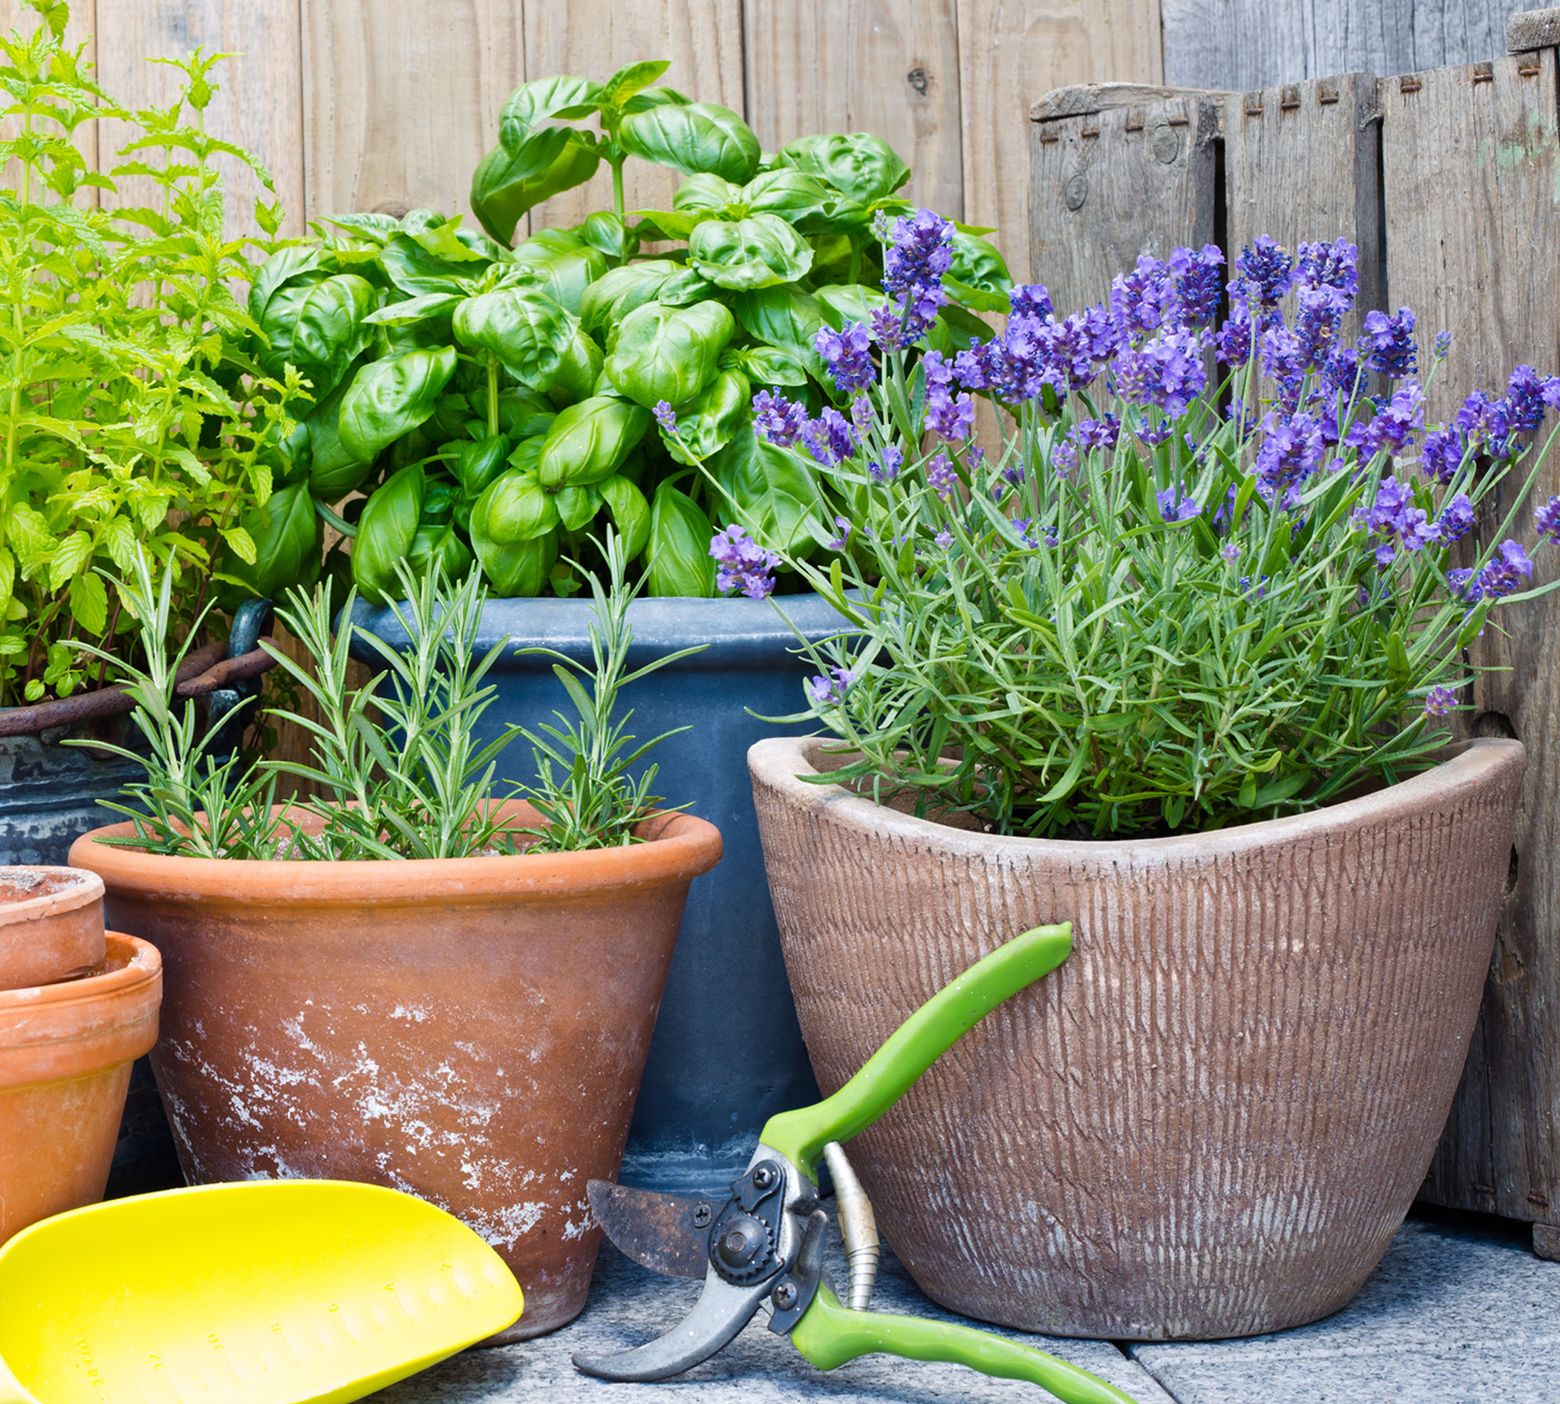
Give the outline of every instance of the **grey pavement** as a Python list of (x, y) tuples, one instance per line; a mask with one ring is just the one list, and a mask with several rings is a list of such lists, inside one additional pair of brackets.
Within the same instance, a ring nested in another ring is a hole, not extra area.
[[(1118, 1347), (1110, 1342), (1063, 1340), (999, 1332), (1091, 1369), (1145, 1404), (1560, 1404), (1560, 1265), (1535, 1259), (1524, 1234), (1487, 1221), (1435, 1219), (1408, 1223), (1357, 1300), (1334, 1318), (1300, 1330), (1237, 1341)], [(376, 1396), (384, 1404), (491, 1404), (521, 1400), (563, 1404), (667, 1401), (671, 1404), (740, 1400), (760, 1404), (815, 1400), (820, 1404), (930, 1404), (934, 1401), (1005, 1401), (1048, 1397), (1032, 1384), (987, 1379), (960, 1367), (870, 1356), (829, 1374), (816, 1371), (783, 1339), (756, 1322), (714, 1359), (677, 1380), (655, 1385), (610, 1384), (578, 1375), (570, 1361), (575, 1351), (611, 1351), (639, 1343), (678, 1320), (697, 1294), (697, 1283), (657, 1278), (623, 1259), (604, 1245), (589, 1306), (578, 1322), (552, 1335), (508, 1348), (470, 1352)], [(958, 1321), (926, 1300), (893, 1259), (886, 1255), (873, 1308)]]

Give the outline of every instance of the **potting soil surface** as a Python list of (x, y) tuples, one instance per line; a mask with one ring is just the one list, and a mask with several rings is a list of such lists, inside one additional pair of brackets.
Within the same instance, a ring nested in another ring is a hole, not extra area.
[[(1213, 1343), (1129, 1344), (1004, 1334), (1064, 1357), (1101, 1375), (1141, 1404), (1503, 1404), (1560, 1404), (1560, 1264), (1535, 1259), (1526, 1228), (1492, 1220), (1437, 1215), (1410, 1219), (1358, 1298), (1342, 1313), (1309, 1327), (1273, 1335)], [(988, 1379), (960, 1367), (873, 1355), (825, 1375), (757, 1320), (719, 1355), (674, 1381), (653, 1385), (612, 1384), (579, 1375), (570, 1360), (577, 1351), (597, 1353), (628, 1348), (671, 1326), (690, 1308), (699, 1284), (655, 1277), (604, 1245), (588, 1308), (574, 1324), (548, 1336), (512, 1347), (467, 1353), (376, 1396), (384, 1404), (499, 1404), (500, 1400), (569, 1404), (634, 1400), (638, 1404), (701, 1404), (705, 1400), (780, 1404), (809, 1399), (836, 1404), (930, 1404), (934, 1401), (1038, 1400), (1049, 1397), (1030, 1383)], [(930, 1303), (886, 1253), (872, 1308), (959, 1321)], [(830, 1267), (836, 1284), (845, 1279), (838, 1259)]]

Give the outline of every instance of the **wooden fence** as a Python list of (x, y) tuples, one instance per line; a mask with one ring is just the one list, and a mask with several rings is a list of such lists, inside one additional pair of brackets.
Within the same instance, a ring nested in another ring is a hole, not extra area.
[[(202, 45), (240, 55), (224, 67), (209, 126), (256, 151), (272, 172), (296, 233), (308, 218), (351, 210), (464, 209), (474, 164), (496, 141), (499, 110), (508, 92), (523, 79), (564, 71), (602, 77), (635, 58), (670, 58), (669, 84), (744, 113), (768, 149), (813, 130), (872, 130), (894, 144), (916, 172), (909, 194), (950, 215), (999, 227), (1022, 269), (1027, 230), (1026, 113), (1033, 95), (1051, 86), (1109, 78), (1154, 82), (1160, 78), (1159, 0), (646, 0), (637, 4), (600, 0), (71, 0), (74, 31), (96, 37), (93, 56), (104, 87), (132, 106), (168, 99), (178, 75), (145, 60)], [(537, 224), (568, 224), (609, 201), (605, 171), (593, 184), (550, 201), (532, 216)], [(629, 203), (645, 207), (670, 198), (672, 179), (630, 164)], [(20, 0), (0, 0), (0, 29), (33, 19)]]
[[(1412, 306), (1427, 337), (1444, 328), (1452, 333), (1454, 353), (1431, 391), (1431, 417), (1440, 418), (1473, 387), (1501, 390), (1512, 364), (1528, 360), (1547, 373), (1560, 369), (1560, 139), (1556, 130), (1560, 9), (1512, 21), (1517, 51), (1488, 61), (1382, 78), (1357, 73), (1236, 93), (1116, 87), (1057, 91), (1032, 111), (1031, 261), (1063, 308), (1097, 300), (1138, 254), (1217, 238), (1230, 255), (1259, 232), (1287, 243), (1346, 235), (1360, 247), (1364, 305)], [(1521, 737), (1529, 753), (1520, 833), (1485, 1003), (1460, 1095), (1424, 1191), (1428, 1201), (1534, 1221), (1535, 1248), (1560, 1258), (1560, 661), (1560, 599), (1509, 612), (1477, 645), (1481, 661), (1510, 669), (1480, 678), (1474, 732)], [(1537, 500), (1560, 491), (1560, 461), (1549, 462)], [(1543, 579), (1554, 574), (1553, 552), (1539, 556)]]

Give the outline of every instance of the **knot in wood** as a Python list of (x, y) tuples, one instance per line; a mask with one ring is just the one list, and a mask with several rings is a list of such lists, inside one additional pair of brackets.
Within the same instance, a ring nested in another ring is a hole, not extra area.
[(1088, 182), (1086, 174), (1078, 172), (1068, 179), (1064, 188), (1064, 203), (1069, 211), (1076, 212), (1085, 204), (1088, 193)]
[(1173, 164), (1181, 154), (1181, 137), (1179, 131), (1168, 123), (1162, 123), (1154, 128), (1151, 140), (1151, 148), (1155, 160), (1162, 164)]
[(930, 84), (929, 74), (924, 66), (918, 65), (909, 70), (906, 76), (909, 84), (917, 93), (923, 96), (927, 94)]

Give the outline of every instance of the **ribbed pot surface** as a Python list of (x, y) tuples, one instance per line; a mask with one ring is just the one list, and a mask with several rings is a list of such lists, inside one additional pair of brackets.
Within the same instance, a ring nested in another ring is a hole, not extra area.
[(798, 780), (822, 756), (818, 740), (761, 741), (749, 756), (769, 880), (804, 1035), (823, 1090), (838, 1088), (907, 1014), (982, 955), (1030, 926), (1073, 920), (1076, 951), (1059, 971), (1000, 1007), (957, 1044), (851, 1152), (887, 1237), (920, 1286), (945, 1307), (992, 1322), (1063, 1335), (1142, 1339), (1200, 1339), (1260, 1333), (1313, 1321), (1346, 1305), (1382, 1256), (1421, 1184), (1452, 1101), (1475, 1022), (1510, 858), (1524, 753), (1517, 742), (1489, 740), (1400, 785), (1308, 815), (1170, 839), (1072, 843), (978, 835), (904, 815), (832, 786)]

